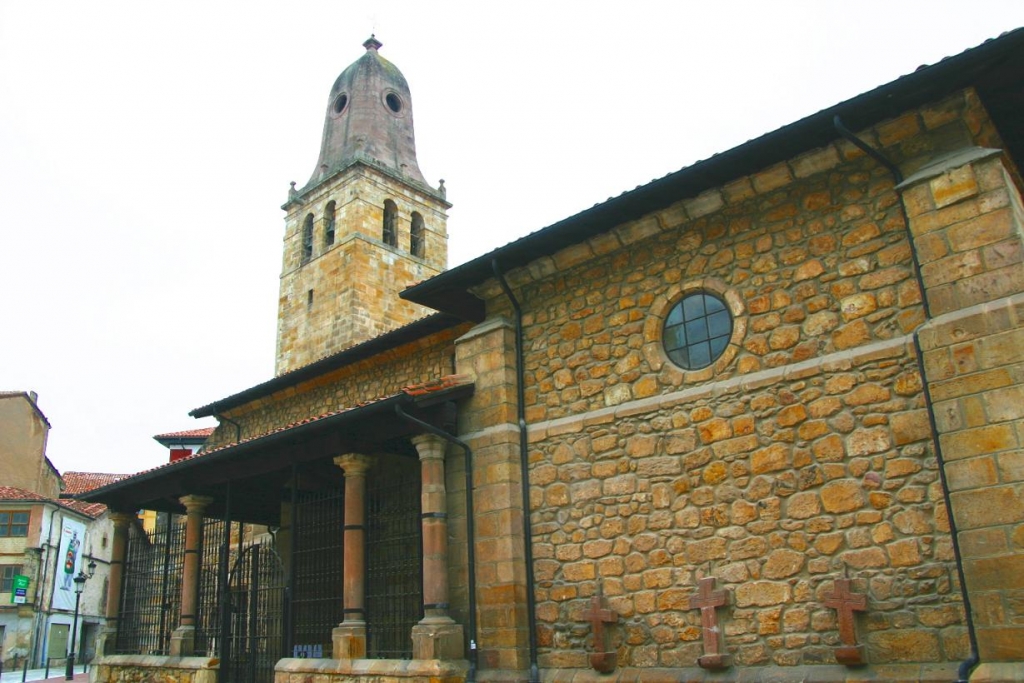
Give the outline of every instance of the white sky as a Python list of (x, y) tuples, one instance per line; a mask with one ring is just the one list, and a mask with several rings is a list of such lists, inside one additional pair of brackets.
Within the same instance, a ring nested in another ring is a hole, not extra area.
[(215, 424), (187, 417), (188, 411), (272, 377), (284, 202), (290, 180), (303, 184), (315, 166), (329, 88), (338, 74), (365, 51), (360, 45), (373, 31), (384, 44), (381, 54), (402, 69), (412, 89), (420, 167), (429, 181), (447, 180), (451, 266), (652, 180), (1024, 24), (1024, 2), (622, 2), (280, 2), (60, 2), (0, 0), (0, 390), (35, 390), (52, 425), (48, 454), (59, 470), (130, 472), (153, 467), (167, 458), (151, 435)]

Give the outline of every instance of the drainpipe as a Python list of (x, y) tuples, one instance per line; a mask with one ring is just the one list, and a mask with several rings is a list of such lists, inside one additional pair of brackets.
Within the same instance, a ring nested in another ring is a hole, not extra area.
[[(966, 584), (956, 522), (951, 501), (930, 389), (926, 377), (922, 350), (919, 335), (922, 324), (912, 332), (918, 370), (921, 377), (932, 439), (937, 461), (944, 502), (949, 520), (952, 545), (962, 599), (965, 609), (970, 647), (969, 656), (959, 665), (956, 683), (968, 683), (972, 671), (980, 663), (980, 659), (970, 599)], [(903, 180), (902, 174), (896, 165), (849, 130), (837, 114), (832, 121), (838, 133), (888, 170), (893, 176), (897, 187)], [(911, 250), (915, 273), (922, 296), (922, 300), (926, 321), (931, 319), (931, 315), (917, 251), (910, 229), (909, 220), (902, 192), (896, 189)]]
[(517, 412), (518, 416), (522, 494), (524, 546), (526, 569), (526, 587), (530, 666), (529, 683), (540, 683), (538, 660), (538, 646), (536, 632), (536, 598), (535, 594), (529, 485), (528, 440), (525, 410), (525, 370), (523, 346), (522, 311), (518, 301), (512, 292), (498, 264), (497, 259), (493, 258), (491, 262), (492, 271), (514, 310), (517, 386)]
[(235, 428), (236, 433), (236, 437), (235, 442), (240, 444), (241, 440), (241, 427), (239, 423), (219, 413), (215, 412), (213, 415), (218, 421), (225, 422), (232, 424)]
[(45, 610), (38, 609), (43, 603), (43, 591), (47, 576), (47, 562), (52, 551), (53, 527), (54, 516), (59, 509), (56, 505), (51, 511), (46, 544), (46, 552), (45, 557), (42, 551), (43, 547), (41, 544), (39, 563), (37, 567), (36, 601), (37, 613), (36, 635), (33, 641), (33, 649), (29, 656), (35, 663), (43, 664), (41, 657), (44, 651), (49, 631), (45, 628), (52, 609), (52, 586), (49, 592), (51, 597)]
[(395, 411), (398, 417), (419, 427), (425, 431), (434, 434), (459, 447), (465, 452), (465, 467), (467, 544), (468, 580), (469, 603), (468, 607), (469, 659), (470, 665), (466, 680), (467, 683), (475, 683), (478, 666), (478, 659), (476, 609), (476, 578), (474, 504), (473, 499), (473, 453), (468, 444), (445, 431), (410, 415), (403, 411), (400, 405), (396, 404)]

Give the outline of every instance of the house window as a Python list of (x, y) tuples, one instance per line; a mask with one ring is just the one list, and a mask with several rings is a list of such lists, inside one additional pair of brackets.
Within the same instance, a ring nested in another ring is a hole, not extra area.
[(28, 535), (29, 511), (5, 511), (0, 513), (0, 537), (25, 537)]
[(717, 296), (706, 291), (695, 291), (686, 295), (672, 307), (665, 321), (663, 331), (663, 343), (669, 358), (677, 365), (688, 370), (698, 370), (714, 363), (726, 350), (733, 332), (733, 318), (725, 302)]
[(302, 234), (302, 262), (305, 263), (311, 259), (313, 250), (313, 214), (308, 214), (305, 219)]
[(413, 212), (411, 218), (410, 241), (410, 253), (414, 256), (422, 258), (425, 254), (424, 229), (423, 217), (417, 212)]
[(13, 577), (21, 573), (21, 565), (2, 565), (0, 568), (0, 594), (9, 593), (13, 592)]
[(326, 205), (324, 218), (325, 228), (324, 243), (326, 248), (333, 245), (335, 240), (335, 215), (336, 203), (332, 200)]
[(384, 206), (382, 238), (385, 243), (393, 247), (397, 247), (397, 206), (392, 200), (385, 200)]

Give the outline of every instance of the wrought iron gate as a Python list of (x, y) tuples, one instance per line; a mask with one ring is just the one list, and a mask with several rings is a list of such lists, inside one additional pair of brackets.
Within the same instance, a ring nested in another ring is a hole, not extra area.
[(166, 513), (159, 513), (150, 532), (145, 531), (141, 525), (133, 523), (129, 527), (116, 646), (117, 653), (167, 654), (173, 629), (177, 626), (177, 616), (180, 612), (181, 574), (180, 568), (184, 554), (184, 518)]
[(412, 459), (393, 457), (382, 462), (367, 482), (366, 516), (367, 522), (366, 573), (367, 649), (369, 658), (412, 659), (411, 629), (422, 617), (422, 546), (420, 520), (420, 463)]
[(286, 609), (286, 588), (284, 567), (273, 545), (271, 538), (244, 548), (234, 563), (229, 576), (228, 607), (230, 611), (230, 636), (227, 643), (227, 661), (222, 664), (222, 683), (273, 683), (275, 663), (284, 656), (284, 628)]

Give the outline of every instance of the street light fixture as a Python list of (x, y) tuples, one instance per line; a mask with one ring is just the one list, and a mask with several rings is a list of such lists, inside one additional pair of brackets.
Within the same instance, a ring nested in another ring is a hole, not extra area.
[(72, 680), (74, 676), (74, 666), (76, 655), (75, 648), (80, 599), (84, 589), (86, 581), (94, 577), (97, 564), (91, 559), (87, 566), (87, 572), (80, 571), (74, 578), (75, 605), (71, 635), (70, 652), (67, 659), (65, 675), (65, 680)]

